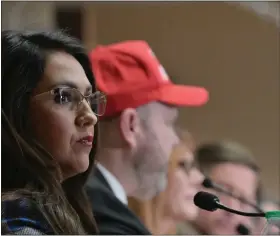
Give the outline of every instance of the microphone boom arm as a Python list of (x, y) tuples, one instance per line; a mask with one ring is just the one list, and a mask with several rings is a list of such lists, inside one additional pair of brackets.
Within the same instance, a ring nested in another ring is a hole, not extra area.
[(259, 213), (255, 213), (243, 212), (229, 208), (220, 203), (216, 201), (216, 203), (218, 207), (219, 208), (227, 211), (232, 213), (244, 216), (253, 217), (265, 217), (265, 213), (261, 212)]

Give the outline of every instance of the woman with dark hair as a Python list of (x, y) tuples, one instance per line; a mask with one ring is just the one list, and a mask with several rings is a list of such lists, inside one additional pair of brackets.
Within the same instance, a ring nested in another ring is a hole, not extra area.
[(84, 49), (78, 41), (62, 33), (3, 31), (2, 36), (2, 175), (2, 230), (10, 234), (92, 234), (97, 233), (95, 223), (90, 204), (84, 191), (84, 184), (93, 166), (97, 142), (97, 116), (104, 114), (106, 103), (106, 96), (96, 90), (89, 60)]

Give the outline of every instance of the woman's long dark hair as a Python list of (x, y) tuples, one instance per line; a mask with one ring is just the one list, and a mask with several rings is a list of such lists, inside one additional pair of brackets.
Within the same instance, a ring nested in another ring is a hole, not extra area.
[(24, 196), (29, 196), (37, 202), (43, 214), (54, 232), (58, 234), (92, 234), (96, 233), (96, 227), (91, 207), (84, 190), (84, 185), (91, 171), (94, 161), (98, 135), (97, 125), (95, 128), (94, 145), (90, 154), (90, 165), (87, 171), (68, 179), (61, 184), (59, 178), (61, 174), (55, 159), (32, 137), (28, 120), (30, 98), (33, 90), (43, 76), (48, 52), (53, 51), (64, 51), (72, 55), (82, 66), (94, 90), (95, 90), (94, 78), (91, 69), (90, 62), (84, 49), (79, 42), (61, 32), (36, 32), (2, 31), (2, 85), (1, 83), (2, 100), (2, 198), (16, 198)]

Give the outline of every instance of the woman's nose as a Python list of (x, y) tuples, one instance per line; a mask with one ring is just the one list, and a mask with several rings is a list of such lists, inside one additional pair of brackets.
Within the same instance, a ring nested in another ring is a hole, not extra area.
[(199, 169), (195, 168), (194, 173), (194, 177), (193, 177), (195, 182), (197, 185), (202, 186), (202, 183), (205, 177), (200, 171)]
[(85, 101), (84, 100), (80, 107), (80, 111), (78, 116), (76, 120), (76, 124), (81, 127), (92, 126), (94, 126), (97, 122), (97, 117), (92, 110), (89, 104)]

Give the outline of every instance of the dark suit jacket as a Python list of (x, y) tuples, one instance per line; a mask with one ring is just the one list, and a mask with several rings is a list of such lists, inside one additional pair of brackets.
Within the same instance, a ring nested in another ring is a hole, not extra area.
[(151, 234), (140, 221), (134, 213), (115, 196), (113, 192), (108, 183), (100, 171), (96, 168), (90, 178), (86, 186), (87, 192), (93, 208), (93, 213), (96, 220), (99, 231), (98, 235), (99, 234), (106, 235), (147, 235)]

